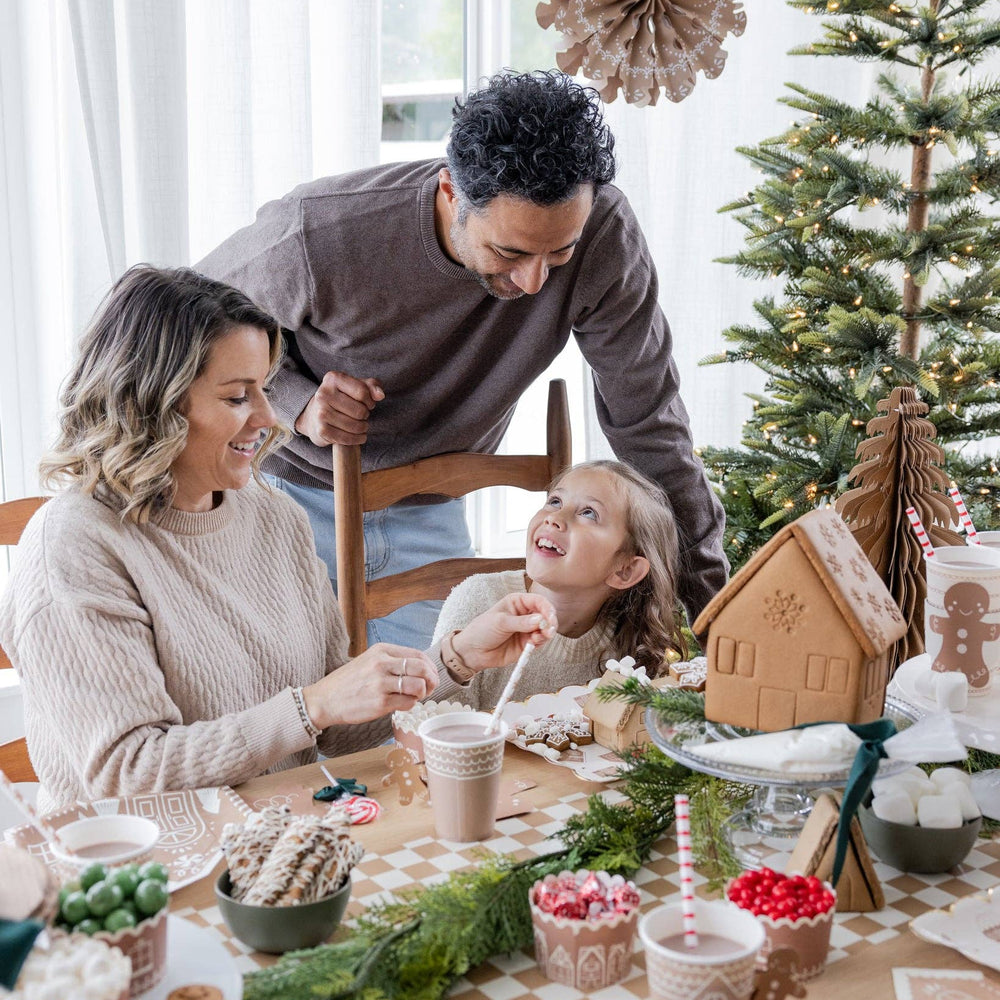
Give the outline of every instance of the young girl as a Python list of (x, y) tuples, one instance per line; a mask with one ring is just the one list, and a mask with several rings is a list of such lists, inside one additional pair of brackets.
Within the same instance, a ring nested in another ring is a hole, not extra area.
[(678, 541), (673, 513), (661, 488), (628, 466), (614, 461), (590, 461), (567, 470), (552, 483), (544, 505), (529, 522), (525, 570), (473, 575), (454, 588), (443, 606), (433, 640), (441, 643), (442, 681), (433, 698), (460, 700), (484, 711), (494, 707), (513, 669), (511, 665), (474, 672), (465, 667), (463, 654), (475, 652), (475, 637), (462, 631), (473, 618), (509, 595), (528, 593), (546, 598), (556, 612), (556, 633), (545, 646), (531, 654), (513, 697), (518, 700), (573, 684), (584, 684), (601, 675), (606, 659), (632, 655), (651, 677), (663, 672), (668, 652), (684, 648), (675, 617)]

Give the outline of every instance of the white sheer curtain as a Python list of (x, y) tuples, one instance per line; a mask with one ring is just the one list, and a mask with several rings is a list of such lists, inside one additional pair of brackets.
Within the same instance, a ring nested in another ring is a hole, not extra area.
[(379, 70), (380, 0), (4, 0), (0, 5), (0, 234), (0, 375), (0, 436), (4, 496), (37, 493), (36, 460), (52, 438), (58, 384), (68, 368), (74, 341), (112, 281), (128, 266), (141, 260), (168, 266), (190, 263), (252, 218), (257, 207), (311, 177), (377, 162), (381, 115)]
[[(3, 490), (6, 497), (34, 493), (36, 460), (52, 436), (57, 384), (68, 366), (74, 339), (115, 276), (137, 260), (169, 265), (192, 262), (248, 220), (262, 203), (313, 177), (377, 162), (380, 125), (380, 0), (4, 0), (0, 5), (0, 233), (0, 397)], [(719, 80), (701, 80), (685, 102), (637, 110), (619, 100), (607, 108), (618, 142), (621, 184), (636, 208), (656, 260), (696, 444), (735, 443), (750, 406), (742, 394), (760, 387), (759, 373), (750, 367), (698, 367), (698, 360), (721, 347), (724, 327), (752, 318), (751, 303), (764, 289), (713, 258), (738, 251), (742, 228), (715, 210), (754, 184), (756, 174), (733, 150), (779, 132), (795, 113), (776, 103), (789, 79), (860, 102), (871, 92), (874, 68), (841, 61), (784, 55), (791, 46), (817, 36), (821, 23), (772, 0), (747, 0), (748, 26), (744, 37), (728, 39), (729, 63)], [(591, 409), (586, 425), (588, 455), (603, 451)], [(527, 435), (536, 426), (530, 398), (518, 409)]]

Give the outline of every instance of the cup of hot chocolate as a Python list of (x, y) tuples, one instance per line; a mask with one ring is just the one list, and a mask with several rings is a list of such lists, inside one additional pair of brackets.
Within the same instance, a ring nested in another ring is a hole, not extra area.
[(765, 940), (765, 930), (753, 915), (728, 902), (703, 900), (697, 897), (694, 902), (699, 946), (690, 949), (685, 942), (682, 903), (662, 905), (644, 915), (639, 923), (639, 936), (645, 951), (649, 991), (654, 1000), (689, 1000), (709, 996), (723, 1000), (750, 1000), (754, 986), (755, 963)]
[(969, 695), (984, 694), (990, 687), (991, 673), (1000, 669), (1000, 550), (979, 546), (938, 547), (932, 557), (925, 560), (927, 591), (924, 612), (924, 630), (925, 648), (930, 658), (932, 672), (963, 672), (967, 678)]
[(442, 839), (460, 842), (482, 841), (488, 838), (494, 830), (507, 726), (502, 721), (494, 732), (487, 735), (486, 728), (492, 718), (488, 712), (439, 715), (425, 720), (418, 730), (424, 749), (429, 791), (437, 835)]
[(88, 817), (68, 823), (58, 829), (60, 843), (52, 842), (48, 846), (71, 878), (74, 872), (96, 862), (111, 866), (129, 863), (141, 863), (150, 859), (154, 848), (160, 837), (160, 829), (157, 824), (146, 818), (129, 814), (114, 814)]

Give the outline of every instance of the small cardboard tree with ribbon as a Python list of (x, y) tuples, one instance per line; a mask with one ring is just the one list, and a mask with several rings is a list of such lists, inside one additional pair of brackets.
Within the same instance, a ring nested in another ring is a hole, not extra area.
[(950, 483), (942, 468), (945, 453), (933, 440), (936, 431), (933, 423), (923, 417), (929, 410), (912, 387), (898, 387), (876, 404), (879, 415), (867, 424), (868, 437), (857, 446), (856, 456), (859, 460), (847, 478), (858, 485), (838, 499), (836, 507), (898, 605), (909, 629), (896, 646), (894, 658), (890, 662), (890, 675), (903, 661), (924, 651), (923, 618), (926, 589), (922, 548), (912, 531), (905, 513), (907, 507), (914, 507), (934, 547), (964, 544), (961, 536), (951, 528), (959, 523), (955, 507), (945, 494)]

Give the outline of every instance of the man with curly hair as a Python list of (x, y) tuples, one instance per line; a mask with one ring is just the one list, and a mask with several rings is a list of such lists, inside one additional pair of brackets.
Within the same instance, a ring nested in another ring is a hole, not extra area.
[[(309, 182), (260, 210), (254, 223), (232, 236), (198, 265), (198, 270), (236, 286), (277, 318), (286, 330), (289, 358), (275, 382), (272, 404), (296, 436), (264, 467), (309, 513), (320, 553), (335, 576), (330, 443), (362, 444), (363, 469), (383, 468), (450, 451), (495, 451), (522, 392), (548, 367), (573, 333), (593, 372), (598, 419), (616, 455), (663, 485), (673, 505), (681, 538), (680, 595), (691, 620), (726, 581), (728, 567), (720, 545), (725, 517), (693, 452), (687, 413), (680, 398), (668, 324), (657, 302), (657, 275), (643, 235), (624, 194), (611, 184), (615, 174), (614, 139), (604, 122), (597, 93), (560, 73), (503, 73), (455, 107), (446, 160), (390, 164)], [(444, 558), (472, 554), (461, 501), (428, 502), (423, 497), (365, 516), (366, 570), (370, 579)], [(423, 602), (369, 624), (369, 639), (420, 645), (431, 636), (438, 606)]]

